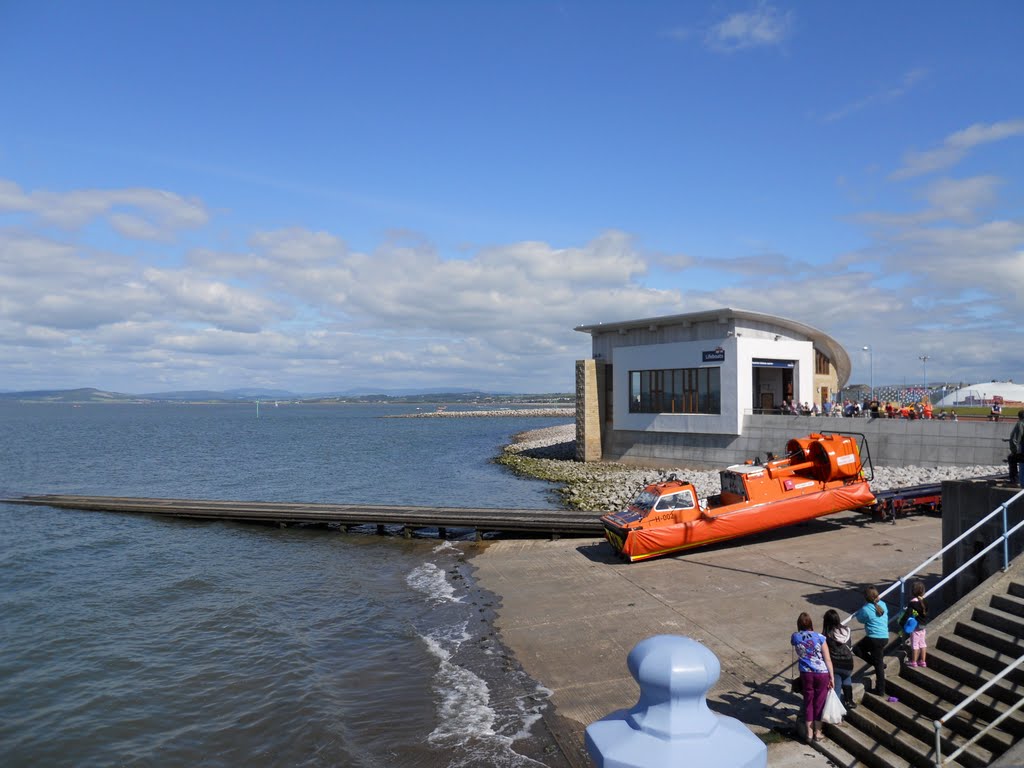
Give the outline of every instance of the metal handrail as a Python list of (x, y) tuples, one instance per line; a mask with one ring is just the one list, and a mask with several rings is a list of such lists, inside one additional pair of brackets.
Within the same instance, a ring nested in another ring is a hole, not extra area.
[[(1024, 497), (1024, 489), (1005, 501), (978, 522), (907, 574), (899, 579), (878, 595), (880, 599), (898, 587), (900, 591), (900, 612), (905, 608), (905, 585), (907, 581), (997, 515), (1001, 515), (1003, 532), (988, 545), (969, 559), (926, 592), (925, 596), (936, 591), (999, 545), (1003, 544), (1003, 572), (1009, 568), (1009, 538), (1024, 528), (1024, 521), (1008, 529), (1008, 507)], [(1022, 655), (985, 684), (962, 701), (940, 719), (933, 721), (935, 732), (935, 768), (942, 768), (945, 764), (941, 751), (941, 730), (947, 721), (961, 711), (996, 683), (1024, 662)], [(952, 760), (1024, 705), (1022, 698), (985, 727), (947, 758)], [(847, 624), (856, 614), (850, 614), (842, 623)], [(896, 619), (890, 616), (889, 625)]]
[[(941, 730), (947, 721), (956, 715), (996, 683), (1024, 662), (1024, 655), (1022, 655), (984, 685), (958, 704), (941, 718), (933, 721), (935, 733), (935, 768), (942, 768), (945, 762), (942, 756), (941, 741)], [(945, 759), (950, 761), (954, 760), (983, 736), (1024, 705), (1023, 697), (962, 745)]]
[[(907, 581), (985, 524), (998, 514), (1002, 514), (1003, 533), (987, 546), (926, 592), (926, 596), (945, 584), (1001, 543), (1003, 544), (1003, 572), (1009, 568), (1008, 539), (1024, 527), (1024, 521), (1007, 530), (1007, 512), (1009, 505), (1024, 497), (1024, 489), (1010, 499), (998, 506), (974, 525), (879, 594), (879, 600), (898, 587), (900, 591), (900, 611), (906, 606), (905, 597), (905, 586)], [(847, 624), (856, 614), (850, 614), (842, 623)], [(890, 616), (890, 624), (896, 619)]]

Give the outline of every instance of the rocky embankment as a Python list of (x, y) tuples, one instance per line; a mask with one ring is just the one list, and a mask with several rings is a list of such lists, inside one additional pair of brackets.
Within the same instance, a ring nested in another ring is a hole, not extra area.
[[(720, 492), (719, 470), (645, 469), (610, 463), (584, 463), (575, 461), (575, 424), (569, 424), (525, 432), (516, 436), (514, 443), (505, 448), (497, 461), (520, 474), (550, 481), (561, 485), (559, 492), (565, 505), (571, 508), (607, 512), (622, 509), (639, 489), (648, 484), (664, 480), (675, 474), (693, 483), (701, 498)], [(871, 487), (875, 491), (955, 479), (1004, 473), (1005, 466), (946, 467), (876, 467)]]

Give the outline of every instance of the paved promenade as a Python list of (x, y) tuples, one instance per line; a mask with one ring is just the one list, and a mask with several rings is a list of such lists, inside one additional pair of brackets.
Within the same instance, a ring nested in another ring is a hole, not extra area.
[[(828, 766), (827, 758), (791, 738), (800, 699), (789, 692), (792, 663), (789, 639), (800, 611), (809, 611), (819, 631), (824, 610), (835, 607), (844, 617), (861, 605), (860, 591), (868, 583), (886, 587), (941, 548), (940, 519), (920, 516), (901, 519), (895, 524), (871, 522), (867, 515), (845, 512), (775, 532), (677, 556), (630, 564), (617, 560), (603, 539), (503, 541), (493, 543), (472, 560), (480, 586), (501, 597), (496, 626), (505, 644), (534, 679), (551, 690), (555, 711), (547, 722), (572, 765), (589, 765), (583, 745), (584, 727), (610, 712), (636, 704), (639, 689), (626, 668), (626, 656), (638, 641), (656, 634), (676, 634), (694, 638), (712, 650), (721, 661), (722, 675), (708, 699), (713, 710), (739, 718), (769, 742), (769, 766)], [(861, 626), (855, 622), (854, 641), (862, 636)], [(931, 564), (929, 574), (939, 574), (939, 564)]]

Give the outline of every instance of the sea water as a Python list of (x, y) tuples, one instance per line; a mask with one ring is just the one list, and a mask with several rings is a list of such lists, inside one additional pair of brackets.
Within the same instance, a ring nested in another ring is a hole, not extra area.
[[(549, 738), (536, 725), (549, 693), (527, 677), (500, 644), (491, 627), (493, 597), (474, 587), (468, 560), (473, 543), (301, 527), (288, 528), (0, 504), (0, 761), (5, 766), (521, 766), (562, 764)], [(556, 418), (383, 418), (416, 412), (413, 406), (261, 404), (257, 418), (256, 405), (1, 405), (0, 498), (46, 493), (483, 507), (554, 508), (550, 485), (516, 477), (490, 461), (515, 432), (566, 422)]]

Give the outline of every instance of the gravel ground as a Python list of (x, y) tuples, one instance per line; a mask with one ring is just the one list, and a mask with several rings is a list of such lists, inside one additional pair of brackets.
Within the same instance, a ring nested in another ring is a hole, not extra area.
[[(621, 510), (642, 486), (667, 479), (672, 475), (677, 475), (693, 483), (700, 498), (720, 493), (719, 470), (647, 469), (612, 463), (583, 463), (575, 461), (575, 423), (524, 432), (516, 436), (513, 443), (505, 448), (498, 461), (519, 473), (560, 484), (559, 493), (565, 505), (572, 508), (606, 512)], [(911, 466), (907, 467), (875, 467), (871, 489), (876, 492), (888, 489), (971, 477), (1005, 473), (1005, 466), (950, 467)]]

